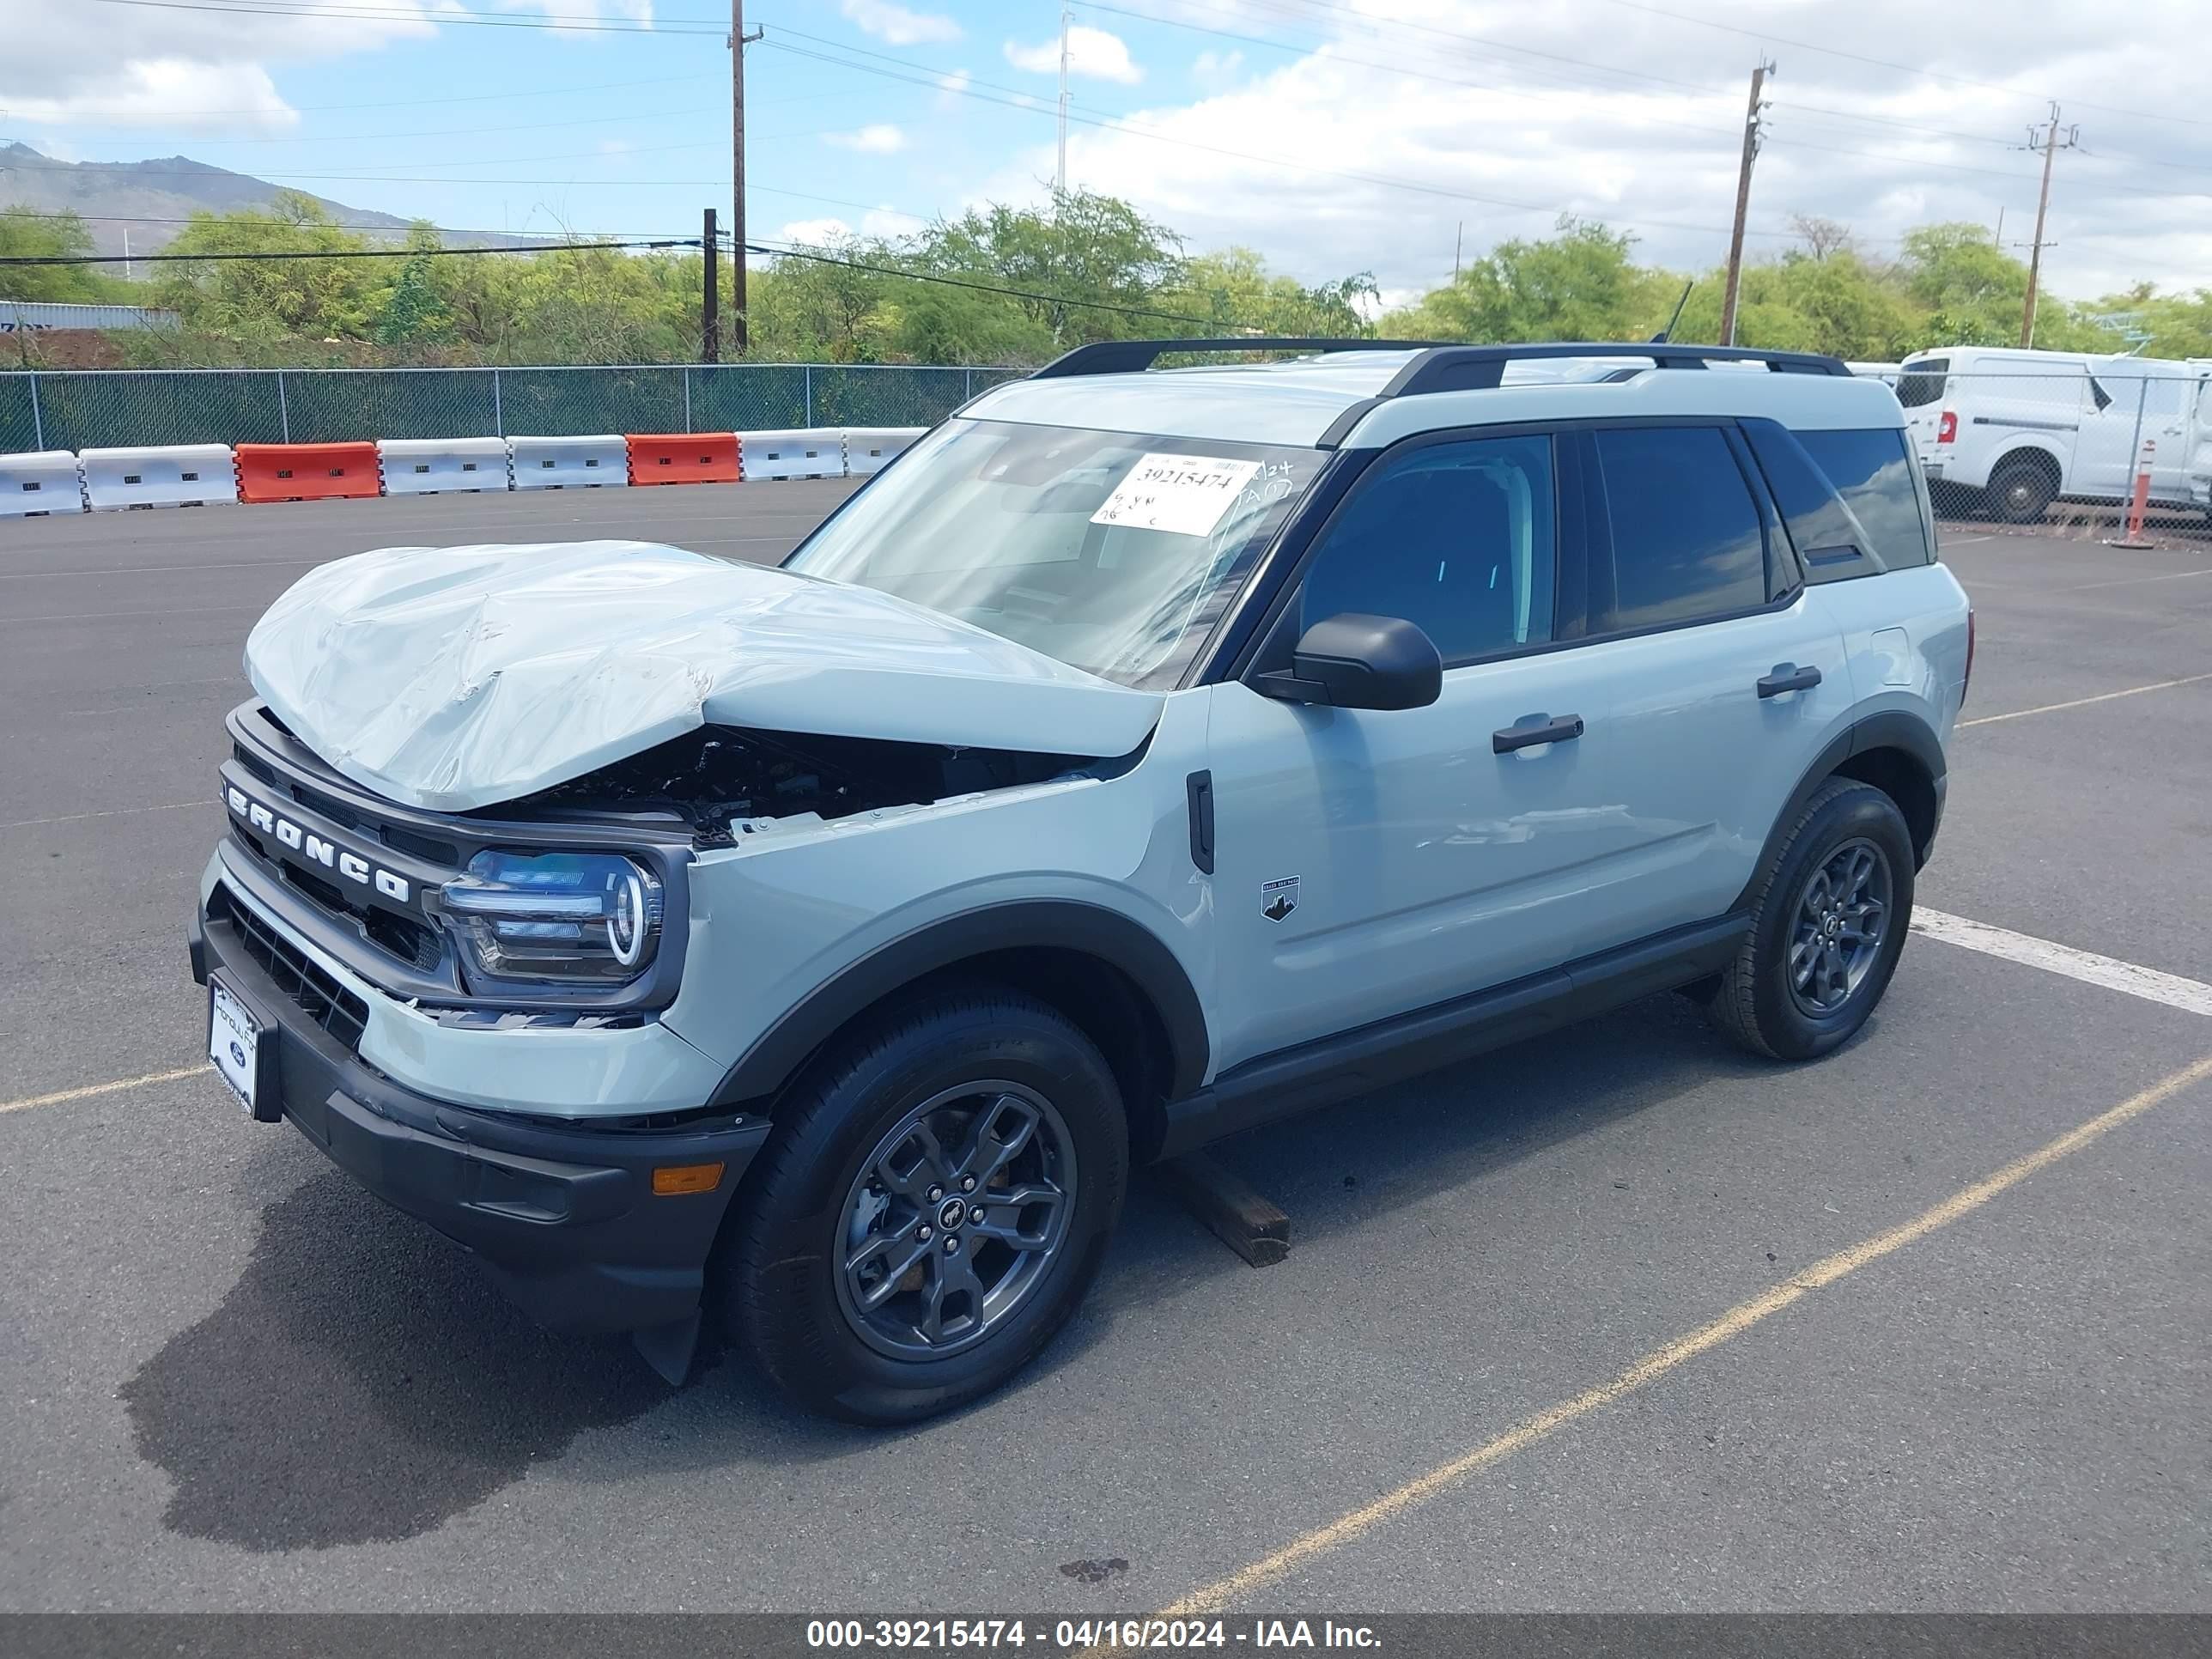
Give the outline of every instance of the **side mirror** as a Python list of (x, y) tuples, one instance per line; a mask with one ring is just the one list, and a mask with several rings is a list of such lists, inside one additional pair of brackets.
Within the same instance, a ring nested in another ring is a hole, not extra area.
[(1358, 613), (1340, 613), (1310, 625), (1295, 647), (1292, 670), (1255, 676), (1249, 684), (1260, 693), (1279, 699), (1338, 708), (1387, 710), (1426, 707), (1440, 696), (1442, 664), (1437, 649), (1425, 631), (1408, 620)]

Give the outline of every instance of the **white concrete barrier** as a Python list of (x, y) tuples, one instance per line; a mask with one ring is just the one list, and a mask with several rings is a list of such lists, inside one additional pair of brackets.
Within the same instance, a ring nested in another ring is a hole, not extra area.
[(885, 463), (921, 436), (927, 428), (915, 427), (888, 428), (842, 428), (845, 471), (850, 476), (864, 476), (879, 470)]
[(506, 491), (512, 488), (508, 445), (501, 437), (425, 440), (380, 440), (378, 447), (385, 492), (388, 496), (423, 493)]
[(625, 439), (618, 434), (578, 436), (514, 436), (507, 440), (510, 452), (513, 488), (518, 490), (551, 488), (588, 487), (627, 487), (629, 461)]
[(228, 446), (216, 444), (85, 449), (80, 453), (88, 502), (94, 510), (236, 502), (240, 494), (234, 459)]
[(0, 454), (0, 517), (21, 517), (86, 511), (77, 456), (68, 451), (44, 451)]
[(842, 429), (825, 428), (738, 433), (741, 476), (745, 480), (835, 477), (843, 476), (845, 465)]

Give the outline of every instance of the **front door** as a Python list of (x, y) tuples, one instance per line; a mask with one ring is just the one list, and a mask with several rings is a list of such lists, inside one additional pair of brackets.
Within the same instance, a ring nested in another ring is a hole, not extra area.
[[(1386, 711), (1326, 708), (1271, 700), (1234, 681), (1213, 688), (1208, 742), (1216, 797), (1217, 1060), (1222, 1066), (1555, 965), (1587, 934), (1592, 902), (1582, 870), (1614, 856), (1638, 833), (1605, 787), (1597, 755), (1606, 689), (1583, 653), (1552, 649), (1560, 519), (1552, 438), (1540, 434), (1415, 442), (1378, 459), (1326, 529), (1269, 648), (1286, 667), (1290, 645), (1311, 623), (1346, 611), (1404, 617), (1428, 631), (1446, 663), (1440, 699), (1425, 708)], [(1496, 733), (1580, 717), (1585, 735), (1528, 744)]]

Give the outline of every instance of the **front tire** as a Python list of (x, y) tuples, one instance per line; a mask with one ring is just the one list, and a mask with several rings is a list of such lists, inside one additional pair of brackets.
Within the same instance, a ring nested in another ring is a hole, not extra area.
[(1719, 1028), (1749, 1051), (1774, 1058), (1801, 1060), (1828, 1053), (1855, 1036), (1881, 1000), (1901, 953), (1913, 903), (1914, 856), (1910, 831), (1895, 802), (1882, 791), (1854, 780), (1838, 778), (1823, 784), (1802, 809), (1754, 906), (1752, 931), (1723, 974), (1709, 1010)]
[(960, 1406), (1000, 1385), (1038, 1353), (1072, 1315), (1096, 1275), (1127, 1188), (1128, 1146), (1124, 1111), (1110, 1068), (1085, 1035), (1048, 1004), (1010, 990), (980, 987), (932, 994), (887, 1012), (830, 1046), (777, 1114), (775, 1133), (739, 1194), (716, 1255), (714, 1290), (726, 1323), (795, 1403), (848, 1420), (875, 1425), (903, 1424)]

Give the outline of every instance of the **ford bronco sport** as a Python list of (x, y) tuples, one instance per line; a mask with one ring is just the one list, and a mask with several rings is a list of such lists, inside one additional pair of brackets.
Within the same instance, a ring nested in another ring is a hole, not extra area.
[(802, 1403), (861, 1421), (908, 1420), (981, 1395), (1042, 1349), (1097, 1274), (1130, 1168), (1671, 987), (1705, 1001), (1723, 1031), (1769, 1057), (1807, 1060), (1857, 1033), (1889, 984), (1944, 801), (1947, 742), (1971, 670), (1971, 612), (1936, 552), (1926, 494), (1892, 392), (1826, 357), (1660, 344), (1378, 349), (1371, 342), (1242, 342), (1204, 350), (1305, 349), (1288, 361), (1158, 370), (1172, 342), (1091, 345), (974, 400), (853, 495), (777, 569), (631, 543), (388, 550), (338, 560), (303, 576), (254, 627), (221, 785), (228, 830), (206, 869), (190, 943), (218, 1071), (255, 1120), (286, 1119), (374, 1192), (471, 1249), (521, 1304), (560, 1327), (632, 1332), (649, 1362), (680, 1380), (707, 1334), (726, 1333)]

